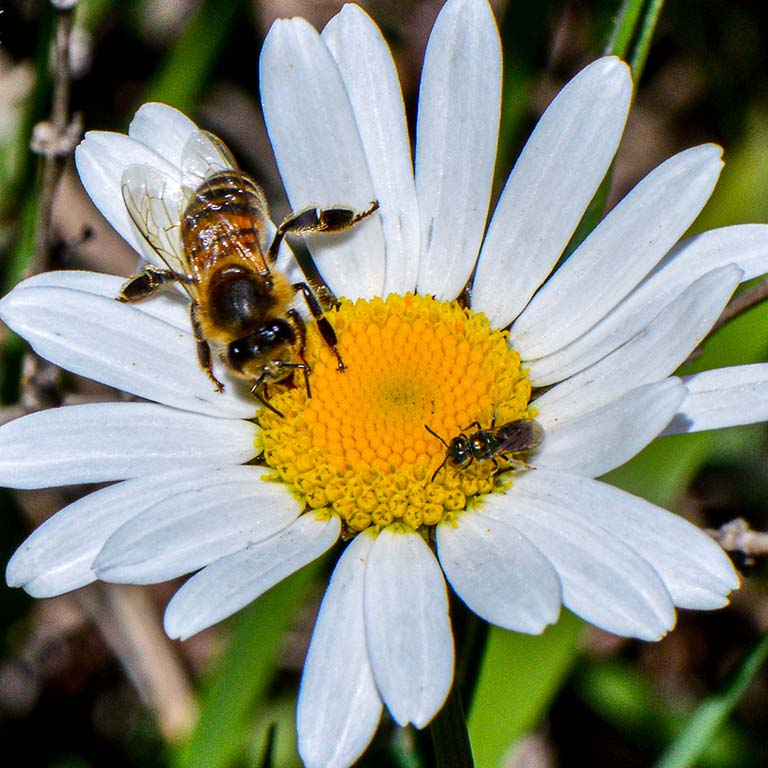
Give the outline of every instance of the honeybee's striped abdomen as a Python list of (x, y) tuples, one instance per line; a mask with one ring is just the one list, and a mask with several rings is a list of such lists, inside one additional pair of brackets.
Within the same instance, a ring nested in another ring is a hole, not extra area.
[(212, 176), (198, 189), (182, 215), (182, 241), (189, 262), (200, 277), (207, 274), (223, 259), (234, 256), (249, 259), (261, 274), (269, 274), (269, 269), (263, 256), (268, 246), (268, 225), (266, 201), (261, 190), (252, 180), (236, 171), (223, 171)]

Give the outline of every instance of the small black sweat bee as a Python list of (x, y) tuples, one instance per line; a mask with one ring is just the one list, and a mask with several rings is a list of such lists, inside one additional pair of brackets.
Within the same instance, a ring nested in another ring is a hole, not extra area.
[[(441, 441), (447, 448), (445, 458), (432, 475), (432, 483), (442, 468), (447, 464), (459, 469), (467, 468), (475, 460), (492, 460), (498, 467), (497, 458), (525, 452), (538, 447), (544, 440), (544, 430), (536, 420), (517, 419), (495, 427), (495, 417), (489, 429), (483, 429), (476, 420), (448, 443), (428, 426), (424, 425), (428, 432)], [(473, 426), (476, 431), (465, 433)]]

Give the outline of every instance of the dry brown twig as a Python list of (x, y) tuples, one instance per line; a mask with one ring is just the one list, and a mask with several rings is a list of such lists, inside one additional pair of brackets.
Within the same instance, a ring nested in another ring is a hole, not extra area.
[(768, 299), (768, 279), (761, 282), (730, 300), (710, 332), (710, 334), (714, 333), (727, 323), (746, 311)]
[(768, 556), (768, 533), (752, 530), (747, 521), (742, 518), (737, 518), (724, 524), (718, 529), (708, 529), (707, 533), (727, 552), (742, 555), (745, 566), (752, 566), (757, 558)]
[[(705, 341), (713, 335), (724, 326), (745, 312), (768, 299), (768, 279), (765, 279), (751, 288), (732, 298), (725, 307), (723, 311), (707, 335)], [(700, 356), (704, 342), (691, 352), (684, 364), (691, 362)]]
[[(191, 684), (177, 653), (164, 633), (155, 607), (146, 589), (107, 584), (96, 582), (72, 594), (84, 615), (94, 622), (145, 702), (155, 714), (160, 731), (166, 740), (176, 743), (187, 736), (196, 721), (197, 707)], [(55, 12), (53, 51), (53, 91), (51, 118), (34, 126), (31, 149), (42, 157), (37, 219), (35, 235), (35, 256), (27, 274), (34, 274), (50, 269), (55, 238), (53, 230), (53, 203), (62, 173), (82, 134), (82, 121), (79, 115), (70, 116), (70, 43), (77, 0), (50, 0)], [(29, 352), (24, 360), (20, 410), (25, 413), (63, 404), (59, 368)], [(59, 490), (48, 490), (33, 503), (28, 494), (19, 494), (20, 505), (34, 525), (38, 525), (68, 502)]]
[(50, 0), (56, 12), (53, 47), (53, 83), (52, 106), (50, 119), (35, 126), (31, 141), (31, 149), (43, 158), (40, 187), (36, 239), (35, 259), (29, 270), (31, 275), (49, 268), (52, 245), (52, 211), (54, 197), (59, 179), (68, 159), (72, 154), (82, 134), (82, 118), (78, 115), (70, 116), (70, 104), (71, 84), (69, 58), (74, 11), (78, 0)]

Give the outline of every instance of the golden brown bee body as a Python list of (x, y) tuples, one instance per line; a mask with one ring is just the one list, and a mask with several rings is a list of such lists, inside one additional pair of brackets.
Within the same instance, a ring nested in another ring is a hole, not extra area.
[(516, 455), (532, 450), (540, 445), (544, 438), (544, 430), (537, 421), (530, 419), (517, 419), (498, 426), (492, 423), (490, 428), (484, 430), (478, 422), (474, 422), (467, 427), (476, 427), (475, 431), (467, 434), (463, 431), (448, 443), (425, 424), (425, 428), (446, 446), (446, 456), (431, 477), (433, 482), (440, 470), (448, 463), (458, 469), (463, 469), (471, 465), (474, 460), (491, 460), (498, 466), (497, 458), (511, 459), (515, 463), (525, 467), (525, 463), (519, 460)]
[(190, 314), (200, 365), (220, 392), (224, 387), (213, 374), (212, 351), (232, 373), (250, 383), (252, 392), (263, 401), (261, 390), (268, 383), (285, 379), (296, 369), (302, 370), (309, 395), (309, 368), (304, 358), (306, 329), (301, 313), (292, 305), (300, 292), (322, 337), (337, 357), (339, 370), (344, 366), (336, 347), (337, 338), (315, 294), (305, 282), (293, 283), (275, 267), (279, 247), (286, 234), (305, 232), (341, 232), (377, 210), (375, 201), (362, 213), (349, 208), (310, 208), (291, 215), (275, 229), (271, 226), (266, 198), (255, 181), (240, 171), (228, 150), (216, 137), (202, 131), (192, 134), (181, 155), (184, 179), (181, 184), (149, 165), (128, 166), (122, 178), (123, 197), (131, 218), (166, 268), (148, 265), (125, 284), (117, 300), (128, 302), (144, 299), (163, 287), (177, 282), (190, 297)]

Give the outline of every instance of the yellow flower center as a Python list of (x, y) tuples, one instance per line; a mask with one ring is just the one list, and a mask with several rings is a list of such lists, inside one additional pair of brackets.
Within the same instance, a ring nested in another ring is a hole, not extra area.
[(509, 347), (506, 332), (492, 330), (486, 317), (453, 303), (408, 294), (370, 301), (343, 302), (327, 315), (339, 339), (338, 348), (347, 369), (339, 373), (336, 359), (312, 325), (308, 328), (306, 358), (311, 368), (311, 399), (297, 376), (297, 386), (269, 387), (269, 402), (282, 416), (263, 408), (259, 416), (264, 460), (310, 509), (327, 509), (341, 517), (347, 537), (374, 525), (378, 529), (400, 520), (414, 530), (432, 526), (464, 509), (472, 497), (493, 491), (500, 471), (511, 468), (500, 455), (497, 460), (475, 457), (460, 464), (447, 455), (447, 444), (462, 434), (469, 436), (478, 429), (534, 416), (529, 407), (531, 384), (521, 370), (519, 355)]

